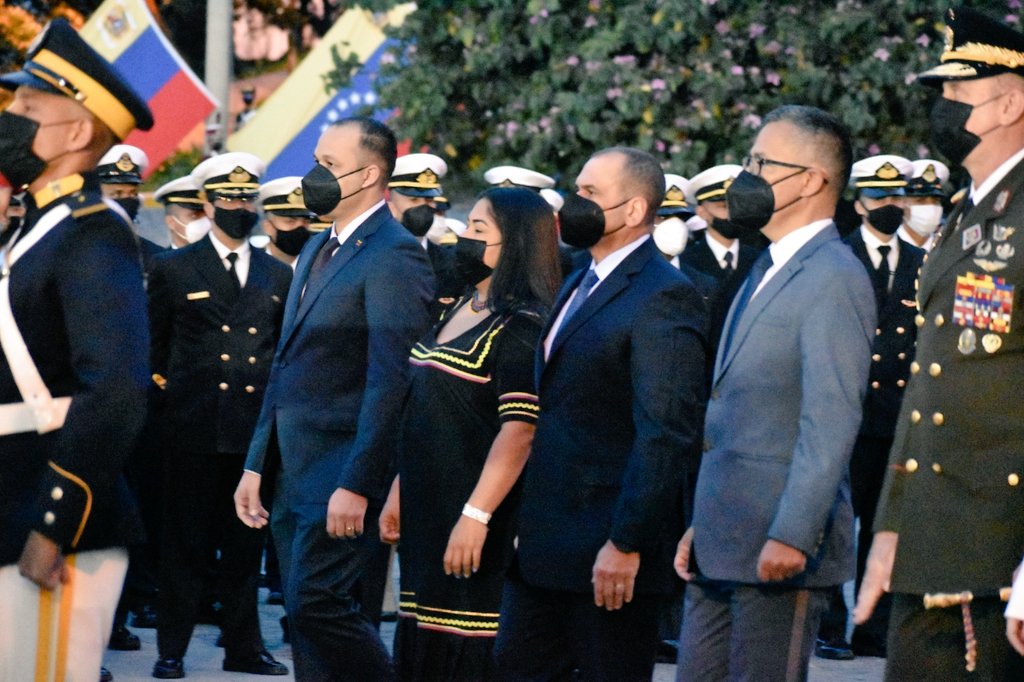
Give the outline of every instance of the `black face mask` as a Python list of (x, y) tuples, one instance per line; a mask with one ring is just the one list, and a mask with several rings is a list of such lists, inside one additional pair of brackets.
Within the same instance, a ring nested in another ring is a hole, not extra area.
[(113, 200), (123, 208), (128, 215), (131, 221), (134, 222), (140, 209), (141, 201), (138, 197), (126, 197), (122, 198), (117, 198)]
[(308, 228), (300, 227), (295, 229), (286, 231), (277, 229), (274, 241), (275, 246), (284, 253), (290, 256), (297, 256), (313, 234)]
[(31, 119), (5, 111), (0, 114), (0, 172), (16, 191), (36, 180), (46, 168), (47, 163), (33, 152), (32, 146), (40, 125)]
[(936, 101), (930, 113), (931, 140), (936, 149), (955, 165), (962, 165), (963, 161), (981, 141), (980, 136), (965, 129), (966, 123), (974, 109), (994, 101), (1003, 95), (998, 95), (976, 105), (972, 105), (943, 98)]
[(724, 238), (730, 240), (738, 238), (741, 232), (738, 226), (728, 219), (714, 217), (710, 223), (710, 227), (720, 234)]
[(756, 235), (769, 222), (776, 211), (785, 209), (803, 198), (801, 196), (776, 210), (773, 185), (804, 172), (804, 168), (777, 180), (775, 183), (770, 183), (760, 176), (752, 174), (744, 170), (739, 173), (726, 192), (726, 199), (730, 216), (729, 221), (737, 227), (738, 237), (745, 234)]
[(460, 237), (454, 247), (454, 271), (458, 280), (468, 286), (474, 286), (488, 277), (493, 273), (493, 269), (483, 262), (484, 253), (488, 245), (486, 241)]
[[(625, 200), (614, 206), (603, 209), (595, 202), (571, 192), (565, 198), (565, 203), (558, 213), (560, 233), (563, 242), (570, 246), (587, 249), (597, 244), (605, 235), (605, 212), (619, 207), (625, 204), (629, 199)], [(622, 229), (623, 225), (606, 234), (611, 234)]]
[(336, 177), (324, 166), (316, 164), (312, 170), (303, 177), (302, 182), (303, 197), (307, 209), (319, 216), (325, 216), (331, 213), (340, 203), (344, 199), (349, 198), (362, 191), (363, 187), (346, 196), (342, 193), (338, 180), (363, 170), (367, 165)]
[(258, 213), (243, 208), (237, 209), (226, 209), (219, 207), (215, 207), (214, 223), (230, 238), (238, 240), (245, 238), (258, 223)]
[(421, 238), (426, 235), (433, 223), (434, 217), (434, 209), (426, 203), (406, 210), (402, 215), (401, 224), (412, 234), (417, 238)]
[[(886, 235), (891, 235), (895, 233), (903, 222), (904, 218), (904, 212), (901, 206), (893, 205), (887, 205), (877, 208), (868, 210), (866, 218), (868, 223), (879, 232)], [(861, 207), (868, 208), (861, 203)]]

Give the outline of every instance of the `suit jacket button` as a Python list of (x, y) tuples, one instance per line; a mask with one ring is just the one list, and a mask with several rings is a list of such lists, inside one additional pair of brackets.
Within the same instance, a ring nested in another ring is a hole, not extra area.
[(896, 383), (897, 387), (901, 388), (905, 387), (906, 383), (906, 381), (902, 379), (898, 379)]
[(906, 355), (904, 352), (900, 352), (897, 356), (899, 360), (904, 360), (906, 359)]
[(229, 387), (227, 383), (223, 382), (222, 381), (219, 385), (219, 389), (222, 391), (227, 391)]
[(1010, 473), (1007, 478), (1008, 483), (1011, 487), (1015, 487), (1019, 485), (1020, 481), (1019, 475), (1015, 473)]
[(901, 326), (896, 328), (896, 333), (900, 335), (904, 334), (905, 332), (905, 328)]
[(944, 418), (943, 413), (937, 412), (932, 415), (932, 420), (935, 426), (942, 426), (944, 423)]
[(872, 355), (872, 360), (875, 362), (879, 362), (881, 359), (881, 355), (879, 354), (876, 354)]
[(932, 465), (932, 469), (935, 474), (941, 474), (942, 472), (942, 466), (938, 463), (933, 463)]
[(226, 333), (230, 332), (230, 328), (229, 326), (225, 324), (226, 325), (222, 325), (221, 330)]
[(58, 486), (53, 488), (51, 492), (51, 496), (52, 500), (56, 501), (60, 501), (63, 497), (64, 492), (61, 487)]
[(916, 424), (920, 421), (921, 417), (921, 413), (916, 409), (911, 412), (910, 416), (910, 420), (912, 424)]
[(921, 327), (925, 324), (925, 319), (923, 315), (919, 314), (917, 314), (914, 319), (916, 327)]
[(248, 327), (248, 333), (252, 335), (254, 335), (256, 334), (258, 330), (254, 327), (250, 327), (249, 329)]
[(230, 355), (226, 354), (221, 354), (220, 359), (225, 362), (229, 361), (230, 359)]
[(47, 511), (44, 515), (43, 520), (46, 525), (53, 525), (55, 521), (55, 514), (51, 511)]
[(936, 363), (932, 363), (929, 367), (929, 374), (933, 377), (937, 377), (941, 375), (942, 369), (940, 364)]
[(919, 465), (916, 459), (911, 458), (906, 461), (905, 466), (906, 472), (913, 473), (917, 471)]
[(936, 327), (940, 327), (944, 324), (945, 320), (943, 315), (941, 314), (937, 314), (934, 319), (934, 320)]
[(248, 393), (250, 393), (250, 394), (255, 392), (255, 388), (251, 385), (247, 385), (244, 390)]
[(249, 364), (255, 365), (257, 361), (256, 357), (252, 356), (251, 355), (248, 359)]
[(876, 328), (875, 334), (877, 336), (881, 335), (882, 331), (880, 328)]
[(920, 370), (920, 366), (918, 362), (914, 361), (913, 361), (910, 366), (910, 370), (912, 374), (917, 374)]
[(880, 387), (880, 383), (877, 381), (872, 381), (871, 383), (871, 387), (874, 389), (878, 389)]

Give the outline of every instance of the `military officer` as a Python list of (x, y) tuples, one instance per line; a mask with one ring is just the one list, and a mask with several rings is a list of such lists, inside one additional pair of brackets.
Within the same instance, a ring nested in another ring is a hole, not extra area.
[(936, 234), (942, 223), (945, 194), (943, 187), (949, 178), (949, 168), (941, 162), (933, 159), (920, 159), (912, 162), (912, 174), (908, 179), (908, 184), (905, 190), (907, 213), (905, 221), (897, 233), (899, 237), (929, 252), (934, 244)]
[(15, 92), (8, 108), (0, 114), (0, 172), (17, 191), (24, 191), (25, 217), (19, 228), (5, 235), (0, 296), (0, 406), (0, 679), (96, 679), (127, 566), (126, 545), (141, 538), (141, 524), (121, 472), (143, 423), (148, 375), (145, 294), (137, 250), (124, 216), (104, 202), (95, 169), (105, 151), (136, 128), (148, 130), (154, 123), (148, 106), (63, 18), (50, 22), (30, 48), (22, 70), (0, 76), (0, 85)]
[(197, 186), (190, 174), (186, 176), (172, 180), (158, 188), (154, 193), (154, 199), (163, 205), (165, 213), (164, 221), (170, 235), (171, 249), (177, 249), (200, 240), (209, 232), (211, 224), (204, 211), (204, 204), (201, 194), (201, 188)]
[(508, 165), (489, 168), (484, 174), (484, 181), (491, 187), (520, 187), (539, 192), (544, 189), (553, 189), (556, 183), (552, 177), (531, 169)]
[(1018, 319), (1019, 288), (1024, 285), (1024, 52), (1024, 35), (969, 8), (948, 11), (945, 48), (940, 65), (922, 73), (919, 80), (943, 88), (930, 116), (934, 147), (954, 164), (962, 165), (971, 178), (970, 195), (955, 208), (922, 270), (917, 295), (917, 349), (903, 401), (875, 524), (876, 532), (854, 619), (864, 623), (884, 589), (893, 591), (888, 644), (887, 678), (903, 680), (1024, 680), (1024, 661), (1007, 643), (999, 589), (1009, 586), (1024, 547), (1024, 489), (1024, 411), (1018, 378), (1024, 370), (1024, 334)]
[(312, 215), (305, 205), (302, 192), (300, 176), (289, 176), (262, 184), (259, 188), (259, 197), (264, 216), (263, 228), (270, 240), (267, 249), (268, 253), (294, 269), (298, 255), (313, 233), (308, 229)]
[(200, 610), (206, 562), (216, 549), (220, 552), (218, 595), (223, 607), (224, 670), (270, 675), (286, 675), (288, 670), (265, 651), (260, 632), (256, 599), (259, 564), (264, 534), (245, 527), (234, 515), (231, 499), (257, 419), (282, 319), (283, 304), (290, 284), (292, 270), (264, 252), (249, 247), (247, 236), (258, 220), (254, 205), (264, 164), (252, 154), (233, 152), (209, 158), (194, 169), (191, 176), (206, 194), (204, 210), (213, 223), (210, 233), (197, 243), (156, 256), (149, 289), (153, 372), (162, 378), (165, 401), (162, 412), (166, 447), (164, 485), (165, 506), (158, 627), (159, 658), (152, 675), (163, 680), (184, 675), (183, 659)]
[[(894, 235), (904, 219), (904, 193), (913, 169), (910, 160), (894, 155), (877, 155), (853, 163), (850, 184), (854, 193), (854, 208), (863, 221), (860, 227), (845, 239), (874, 283), (878, 324), (871, 348), (872, 359), (860, 430), (852, 452), (850, 467), (853, 509), (861, 524), (858, 546), (856, 585), (860, 585), (872, 536), (871, 529), (891, 446), (900, 404), (913, 360), (916, 331), (914, 324), (917, 273), (923, 261), (924, 251)], [(851, 648), (845, 637), (848, 615), (841, 587), (835, 589), (828, 613), (823, 616), (815, 651), (818, 657), (847, 661), (855, 656), (885, 656), (885, 641), (888, 622), (888, 599), (881, 604), (870, 621), (854, 629)]]
[(742, 169), (739, 165), (725, 164), (707, 169), (693, 177), (687, 185), (685, 201), (692, 207), (692, 211), (707, 223), (706, 238), (694, 244), (684, 257), (686, 263), (720, 281), (726, 280), (740, 269), (744, 274), (757, 256), (757, 249), (740, 243), (736, 227), (729, 222), (725, 196), (728, 187)]
[(112, 147), (101, 159), (96, 169), (99, 176), (104, 197), (111, 199), (121, 206), (134, 223), (141, 205), (139, 190), (143, 175), (149, 166), (149, 158), (143, 150), (131, 145), (119, 144)]

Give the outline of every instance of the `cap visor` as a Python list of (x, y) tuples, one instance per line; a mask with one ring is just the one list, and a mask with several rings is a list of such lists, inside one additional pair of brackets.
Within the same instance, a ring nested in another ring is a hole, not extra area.
[(406, 196), (432, 198), (437, 197), (442, 195), (441, 191), (437, 189), (425, 189), (405, 187), (392, 187), (390, 190)]
[(17, 71), (0, 76), (0, 87), (10, 90), (15, 90), (21, 86), (27, 86), (47, 93), (61, 95), (65, 94), (45, 81), (25, 71)]

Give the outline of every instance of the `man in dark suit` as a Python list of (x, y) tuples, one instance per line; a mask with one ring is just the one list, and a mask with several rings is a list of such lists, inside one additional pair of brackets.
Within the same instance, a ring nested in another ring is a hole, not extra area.
[(161, 415), (166, 446), (164, 476), (164, 545), (161, 559), (158, 634), (159, 659), (152, 676), (165, 679), (183, 677), (183, 660), (202, 605), (205, 572), (211, 555), (220, 550), (217, 594), (223, 606), (224, 669), (255, 674), (284, 675), (288, 671), (265, 651), (260, 633), (257, 605), (257, 583), (263, 536), (239, 522), (230, 503), (258, 417), (291, 277), (291, 269), (264, 252), (251, 248), (246, 237), (257, 221), (254, 206), (264, 163), (249, 153), (231, 152), (208, 159), (192, 170), (194, 179), (206, 192), (205, 210), (214, 227), (201, 241), (155, 257), (149, 288), (153, 373), (161, 377), (165, 400)]
[(392, 666), (378, 633), (360, 609), (355, 593), (371, 543), (379, 542), (373, 516), (366, 513), (369, 503), (383, 500), (394, 455), (394, 437), (408, 381), (407, 356), (412, 345), (429, 324), (427, 312), (434, 286), (428, 258), (416, 239), (391, 216), (383, 196), (397, 156), (394, 133), (373, 119), (353, 118), (332, 125), (322, 134), (314, 154), (317, 164), (303, 179), (303, 196), (310, 211), (333, 220), (333, 228), (312, 238), (300, 255), (286, 304), (284, 322), (259, 422), (249, 450), (246, 469), (235, 495), (236, 514), (254, 528), (267, 524), (268, 513), (260, 502), (261, 486), (276, 478), (272, 534), (278, 550), (298, 680), (383, 680), (392, 677)]
[(1007, 644), (1007, 628), (1015, 645), (1021, 648), (1021, 620), (1006, 622), (999, 591), (1009, 585), (1024, 548), (1021, 481), (1024, 474), (1024, 404), (1019, 397), (1024, 334), (1017, 318), (1024, 273), (1024, 117), (1024, 34), (968, 8), (948, 11), (946, 41), (941, 64), (919, 76), (924, 83), (943, 87), (931, 115), (933, 144), (940, 153), (971, 176), (969, 194), (953, 211), (921, 270), (917, 295), (917, 344), (875, 522), (875, 536), (854, 614), (856, 623), (865, 622), (883, 591), (892, 591), (886, 678), (904, 680), (1024, 680), (1024, 659)]
[(873, 294), (864, 268), (841, 241), (832, 219), (836, 201), (848, 179), (851, 151), (848, 132), (833, 116), (812, 107), (785, 106), (768, 114), (743, 169), (727, 192), (731, 220), (745, 230), (760, 230), (773, 243), (755, 264), (730, 310), (718, 353), (704, 433), (704, 453), (698, 478), (693, 525), (680, 542), (676, 571), (692, 579), (687, 589), (679, 658), (679, 680), (746, 679), (803, 679), (829, 589), (853, 577), (853, 516), (849, 498), (848, 461), (860, 422), (876, 316)]
[(541, 413), (524, 482), (518, 550), (503, 599), (495, 653), (501, 676), (507, 679), (564, 679), (575, 669), (586, 680), (650, 680), (657, 646), (659, 597), (671, 589), (665, 541), (680, 518), (675, 506), (680, 476), (699, 431), (699, 408), (704, 392), (704, 305), (692, 284), (660, 255), (648, 235), (664, 191), (663, 173), (654, 157), (631, 148), (612, 148), (593, 155), (576, 180), (578, 194), (569, 196), (561, 212), (562, 237), (568, 244), (591, 249), (592, 264), (565, 283), (538, 348), (537, 369)]
[(0, 678), (7, 680), (59, 679), (96, 679), (127, 566), (126, 547), (141, 538), (141, 525), (122, 473), (145, 416), (149, 340), (142, 275), (137, 249), (123, 212), (103, 200), (95, 169), (102, 154), (137, 128), (147, 130), (154, 124), (148, 107), (104, 59), (89, 47), (62, 18), (51, 22), (29, 50), (23, 70), (0, 76), (0, 87), (15, 91), (8, 107), (0, 115), (0, 175), (17, 191), (24, 191), (25, 217), (18, 230), (4, 234), (3, 277), (0, 281), (0, 401), (3, 417), (0, 427)]
[[(852, 501), (855, 516), (860, 519), (857, 547), (857, 570), (855, 586), (859, 588), (872, 538), (872, 524), (887, 464), (900, 405), (914, 355), (917, 273), (923, 262), (924, 251), (901, 239), (895, 234), (904, 220), (904, 191), (913, 168), (909, 160), (893, 155), (878, 155), (855, 162), (851, 172), (855, 211), (862, 217), (862, 226), (845, 239), (865, 268), (874, 285), (878, 324), (871, 348), (872, 360), (861, 425), (850, 461)], [(885, 640), (888, 623), (888, 608), (877, 610), (871, 622), (855, 629), (850, 647), (845, 638), (848, 614), (841, 586), (832, 595), (830, 607), (822, 619), (815, 654), (826, 659), (847, 660), (856, 655), (885, 656)]]

